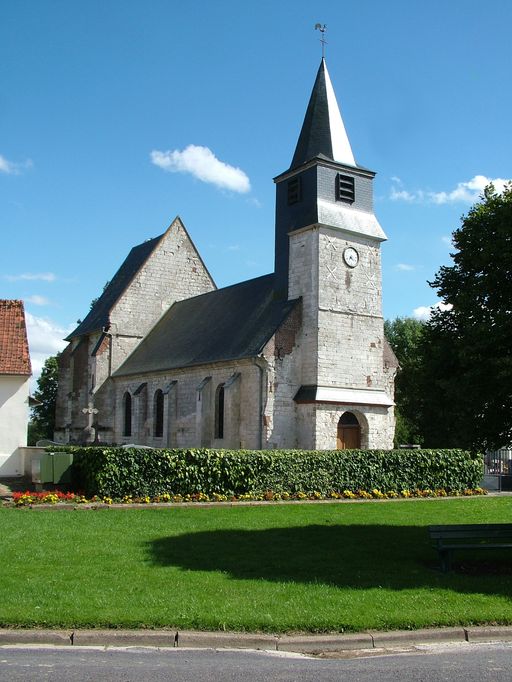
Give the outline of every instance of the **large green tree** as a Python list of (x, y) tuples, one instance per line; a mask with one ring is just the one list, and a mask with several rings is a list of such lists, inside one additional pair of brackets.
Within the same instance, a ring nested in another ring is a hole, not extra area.
[(421, 353), (421, 345), (424, 329), (424, 323), (414, 318), (404, 317), (385, 321), (384, 327), (385, 335), (393, 350), (400, 365), (395, 381), (395, 415), (396, 419), (395, 438), (395, 446), (407, 443), (422, 444), (424, 439), (422, 434), (420, 421), (421, 409), (421, 394), (418, 389), (423, 365), (423, 359)]
[(41, 374), (37, 382), (37, 389), (34, 394), (34, 399), (39, 402), (32, 409), (32, 415), (29, 427), (29, 435), (28, 440), (31, 445), (41, 439), (53, 439), (55, 423), (55, 413), (58, 383), (58, 356), (50, 356), (46, 360), (42, 369)]
[(462, 219), (461, 227), (453, 233), (453, 265), (441, 267), (431, 285), (444, 302), (451, 305), (451, 309), (435, 311), (426, 326), (422, 352), (428, 360), (430, 380), (438, 401), (427, 403), (424, 419), (429, 431), (426, 439), (437, 445), (457, 445), (477, 449), (501, 447), (512, 442), (512, 185), (499, 194), (490, 184), (481, 198)]

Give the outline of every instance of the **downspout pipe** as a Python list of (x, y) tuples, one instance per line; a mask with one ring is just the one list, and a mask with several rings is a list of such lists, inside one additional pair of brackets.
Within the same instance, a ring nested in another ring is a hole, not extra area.
[(253, 362), (258, 369), (260, 374), (259, 403), (259, 420), (258, 437), (259, 449), (263, 450), (263, 421), (266, 402), (266, 391), (267, 379), (268, 363), (263, 356), (258, 356), (253, 358)]
[(109, 338), (109, 355), (108, 374), (109, 379), (112, 373), (112, 360), (113, 340), (113, 336), (110, 331), (110, 324), (102, 327), (102, 333)]

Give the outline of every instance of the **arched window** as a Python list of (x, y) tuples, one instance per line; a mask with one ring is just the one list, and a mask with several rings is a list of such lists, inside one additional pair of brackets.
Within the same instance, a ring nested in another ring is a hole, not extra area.
[(132, 398), (130, 392), (125, 392), (123, 399), (123, 436), (132, 436)]
[(163, 437), (163, 428), (164, 406), (164, 398), (162, 390), (158, 389), (155, 393), (154, 398), (153, 412), (154, 434), (155, 437)]
[(215, 438), (220, 439), (224, 439), (224, 392), (224, 384), (220, 384), (217, 388), (216, 392), (215, 401)]

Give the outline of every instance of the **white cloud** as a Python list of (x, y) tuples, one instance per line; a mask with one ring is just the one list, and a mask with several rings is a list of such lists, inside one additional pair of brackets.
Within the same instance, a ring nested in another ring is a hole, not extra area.
[(42, 306), (49, 305), (50, 301), (45, 297), (36, 294), (26, 298), (25, 300), (27, 303), (31, 303), (38, 306)]
[(414, 309), (413, 313), (413, 317), (420, 320), (428, 321), (431, 315), (433, 309), (437, 308), (442, 311), (450, 310), (453, 308), (452, 304), (445, 304), (439, 301), (434, 304), (430, 306), (420, 306)]
[(398, 189), (392, 186), (390, 194), (390, 199), (394, 201), (400, 201), (413, 202), (418, 200), (416, 195), (405, 190)]
[(63, 339), (72, 331), (72, 327), (65, 329), (60, 327), (54, 322), (47, 318), (38, 317), (26, 312), (25, 314), (27, 327), (27, 331), (32, 368), (33, 373), (32, 382), (36, 382), (46, 359), (50, 356), (55, 354), (63, 350), (67, 344)]
[(239, 168), (234, 167), (219, 160), (208, 147), (189, 145), (182, 151), (177, 150), (164, 152), (156, 150), (151, 152), (152, 163), (167, 171), (189, 173), (203, 182), (213, 184), (221, 188), (228, 189), (240, 193), (246, 193), (250, 191), (250, 184), (248, 176)]
[(14, 162), (7, 160), (4, 156), (0, 155), (0, 172), (5, 174), (18, 175), (24, 170), (33, 166), (33, 162), (29, 159), (23, 162), (19, 163)]
[(4, 275), (3, 278), (11, 282), (24, 280), (29, 281), (43, 281), (52, 282), (57, 279), (56, 275), (50, 272), (46, 273), (25, 273), (17, 275)]
[(451, 246), (453, 245), (452, 236), (442, 236), (441, 239), (441, 241), (445, 244), (449, 246)]
[(395, 266), (396, 271), (414, 271), (415, 267), (413, 265), (402, 263), (400, 263)]
[(421, 306), (416, 308), (413, 310), (413, 317), (419, 320), (427, 321), (430, 317), (431, 311), (431, 307), (425, 306)]
[(227, 248), (228, 251), (232, 251), (237, 252), (235, 251), (240, 251), (240, 247), (241, 248), (239, 244), (235, 244), (233, 245), (229, 245)]
[(502, 192), (505, 186), (510, 180), (499, 178), (491, 178), (481, 175), (477, 175), (468, 181), (464, 182), (459, 182), (453, 190), (447, 191), (436, 192), (421, 190), (409, 191), (402, 188), (403, 184), (399, 178), (393, 176), (392, 181), (394, 183), (391, 188), (389, 198), (394, 201), (417, 202), (423, 202), (441, 205), (451, 203), (464, 203), (471, 204), (477, 201), (482, 194), (486, 186), (492, 183), (498, 192)]
[(457, 183), (457, 187), (450, 192), (444, 192), (430, 193), (431, 201), (437, 204), (441, 204), (457, 202), (472, 203), (478, 200), (486, 186), (492, 182), (495, 188), (498, 192), (502, 192), (508, 180), (497, 178), (492, 179), (482, 175), (478, 175), (466, 182)]

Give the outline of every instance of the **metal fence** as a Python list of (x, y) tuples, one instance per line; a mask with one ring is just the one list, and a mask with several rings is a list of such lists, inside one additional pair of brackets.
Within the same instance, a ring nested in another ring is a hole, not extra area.
[(512, 449), (508, 448), (504, 448), (494, 451), (489, 451), (485, 454), (484, 461), (484, 475), (483, 486), (489, 490), (502, 491), (512, 491)]

